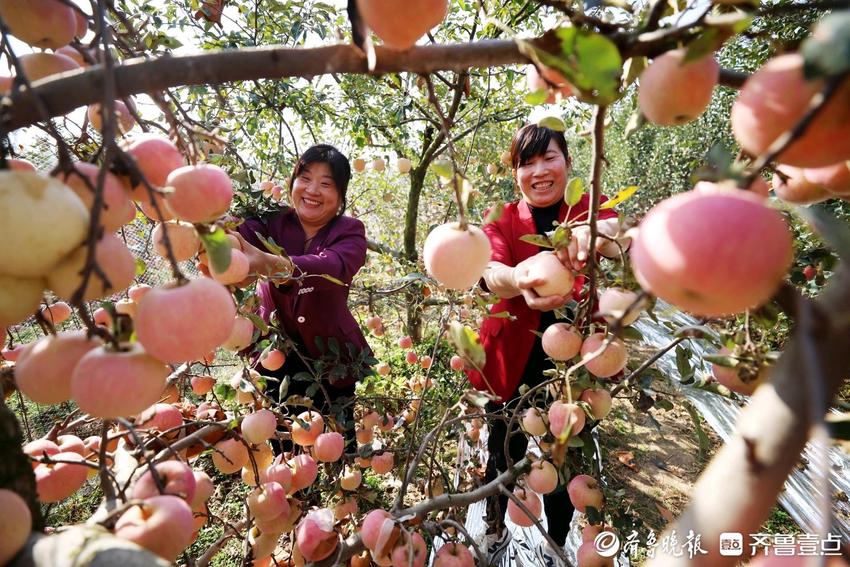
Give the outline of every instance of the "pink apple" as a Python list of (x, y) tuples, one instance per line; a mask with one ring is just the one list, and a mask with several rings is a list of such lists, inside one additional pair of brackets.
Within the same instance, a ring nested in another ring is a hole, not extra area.
[(313, 411), (305, 411), (297, 416), (298, 419), (292, 419), (291, 432), (291, 436), (294, 443), (305, 447), (313, 444), (318, 436), (323, 432), (324, 426), (324, 420), (319, 412)]
[(50, 457), (60, 462), (52, 464), (39, 463), (34, 470), (36, 482), (37, 495), (40, 502), (45, 503), (57, 502), (66, 498), (75, 492), (85, 484), (88, 470), (86, 466), (72, 463), (84, 461), (82, 456), (75, 452), (60, 452)]
[(369, 512), (365, 517), (362, 524), (360, 533), (363, 543), (368, 549), (372, 550), (376, 548), (380, 534), (380, 529), (386, 519), (392, 516), (386, 511), (381, 509), (377, 509)]
[(266, 482), (278, 482), (288, 493), (291, 489), (292, 479), (292, 469), (285, 463), (281, 461), (282, 456), (278, 456), (272, 464), (265, 470)]
[(405, 336), (398, 339), (397, 344), (400, 349), (406, 350), (411, 349), (413, 345), (413, 339), (409, 336)]
[(424, 567), (427, 556), (427, 548), (424, 540), (419, 533), (413, 532), (410, 538), (402, 537), (392, 551), (391, 557), (392, 563), (392, 567)]
[(474, 557), (468, 548), (458, 543), (447, 543), (440, 548), (436, 555), (433, 567), (474, 567)]
[(588, 389), (582, 392), (579, 400), (586, 402), (590, 405), (592, 414), (595, 420), (599, 420), (603, 419), (610, 413), (612, 405), (612, 398), (608, 390), (601, 388), (595, 389)]
[(518, 526), (527, 527), (534, 525), (534, 519), (539, 519), (542, 511), (542, 501), (540, 496), (531, 490), (526, 490), (518, 487), (514, 489), (513, 493), (523, 504), (534, 517), (533, 519), (516, 504), (513, 499), (509, 499), (507, 507), (507, 513), (512, 522)]
[(594, 541), (588, 541), (580, 545), (577, 551), (577, 563), (583, 567), (614, 567), (614, 559), (610, 557), (602, 557), (598, 552)]
[(210, 478), (204, 471), (194, 470), (193, 475), (196, 487), (194, 496), (190, 502), (190, 505), (193, 511), (202, 511), (207, 500), (211, 497), (215, 490), (215, 488)]
[(394, 455), (390, 452), (382, 452), (372, 456), (371, 465), (376, 474), (385, 474), (391, 471), (394, 466)]
[(261, 356), (260, 361), (261, 366), (266, 369), (272, 371), (280, 369), (285, 362), (286, 356), (283, 352), (277, 349), (270, 349)]
[(11, 564), (11, 559), (16, 556), (26, 543), (32, 529), (32, 516), (26, 501), (17, 493), (7, 489), (0, 489), (0, 510), (4, 510), (0, 517), (0, 533), (4, 534), (0, 540), (0, 565)]
[(317, 561), (327, 558), (336, 548), (339, 542), (339, 536), (334, 530), (334, 520), (333, 513), (330, 509), (324, 508), (310, 511), (299, 524), (296, 531), (296, 537), (298, 548), (306, 561)]
[(450, 368), (454, 371), (458, 372), (463, 370), (465, 365), (464, 359), (458, 355), (453, 355), (450, 360)]
[(543, 495), (548, 494), (555, 490), (558, 484), (558, 474), (556, 468), (548, 461), (541, 460), (533, 463), (526, 480), (527, 486), (536, 493)]
[(282, 486), (276, 482), (268, 482), (251, 491), (247, 498), (248, 507), (254, 517), (261, 521), (268, 521), (283, 514), (289, 515), (289, 506), (287, 500), (287, 496)]
[(242, 434), (246, 441), (253, 444), (261, 443), (270, 439), (274, 436), (277, 426), (277, 418), (274, 412), (267, 409), (261, 409), (244, 417), (241, 424), (241, 428)]
[(316, 479), (318, 474), (318, 467), (316, 461), (310, 456), (305, 454), (301, 454), (288, 461), (293, 470), (291, 485), (291, 490), (294, 492), (311, 486)]
[(523, 415), (522, 420), (522, 427), (529, 435), (538, 436), (543, 436), (547, 433), (547, 428), (538, 409), (533, 407), (527, 409)]
[(564, 442), (566, 438), (576, 436), (583, 428), (585, 424), (585, 412), (581, 407), (574, 403), (565, 403), (560, 401), (556, 401), (550, 406), (548, 414), (550, 430), (554, 436)]
[(596, 479), (588, 475), (583, 474), (575, 477), (568, 483), (568, 493), (571, 501), (575, 507), (580, 512), (585, 513), (587, 507), (592, 507), (601, 510), (603, 503), (603, 494)]
[(144, 430), (167, 431), (183, 425), (183, 417), (179, 410), (173, 405), (166, 403), (157, 403), (143, 411), (136, 420), (136, 428)]
[[(154, 468), (164, 488), (164, 493), (177, 496), (189, 502), (193, 502), (196, 490), (196, 480), (194, 472), (188, 465), (176, 460), (158, 462)], [(146, 468), (144, 472), (135, 483), (131, 490), (131, 497), (135, 499), (144, 499), (161, 494), (150, 470)]]
[(339, 460), (343, 453), (345, 441), (342, 435), (337, 432), (329, 432), (319, 435), (316, 439), (313, 449), (315, 458), (322, 462), (335, 462)]
[(115, 528), (116, 536), (129, 540), (172, 562), (190, 545), (194, 531), (192, 510), (182, 498), (170, 495), (148, 497), (140, 506), (133, 506), (119, 518)]
[(197, 396), (202, 396), (212, 391), (215, 384), (215, 380), (212, 376), (206, 375), (199, 375), (197, 376), (192, 376), (190, 380), (192, 390)]
[(341, 489), (348, 491), (354, 491), (359, 487), (362, 481), (362, 475), (361, 471), (354, 469), (346, 469), (340, 480)]

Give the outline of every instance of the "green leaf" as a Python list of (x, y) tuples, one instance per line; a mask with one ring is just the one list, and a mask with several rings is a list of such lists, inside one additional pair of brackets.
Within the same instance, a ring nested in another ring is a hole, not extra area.
[(622, 329), (622, 338), (627, 340), (642, 341), (644, 338), (641, 332), (637, 329), (633, 327), (629, 326)]
[(828, 15), (819, 21), (815, 27), (812, 34), (801, 46), (801, 52), (804, 58), (804, 70), (807, 77), (835, 76), (850, 71), (850, 10), (841, 10)]
[(139, 258), (135, 258), (135, 277), (139, 277), (143, 275), (147, 270), (147, 264), (143, 260)]
[(499, 202), (488, 210), (483, 222), (484, 225), (492, 223), (498, 221), (502, 217), (504, 210), (505, 202)]
[(613, 102), (617, 97), (617, 91), (622, 71), (622, 59), (616, 44), (603, 35), (588, 30), (571, 27), (565, 27), (557, 30), (556, 34), (561, 41), (562, 58), (553, 58), (563, 63), (556, 64), (557, 69), (562, 70), (570, 83), (592, 95), (599, 102)]
[(647, 123), (646, 117), (641, 113), (640, 109), (636, 109), (630, 116), (624, 130), (624, 137), (627, 139), (635, 132)]
[(211, 268), (215, 271), (220, 273), (226, 271), (230, 264), (231, 258), (231, 245), (226, 233), (221, 227), (216, 226), (210, 231), (198, 231), (211, 264)]
[(689, 359), (691, 350), (678, 344), (675, 350), (676, 358), (676, 366), (679, 373), (683, 378), (692, 374), (692, 368)]
[(268, 334), (269, 328), (265, 321), (258, 315), (252, 312), (247, 313), (243, 313), (242, 315), (249, 319), (260, 331), (262, 335)]
[(311, 276), (314, 276), (321, 277), (327, 280), (340, 286), (347, 287), (347, 284), (346, 284), (337, 278), (334, 277), (327, 274), (311, 274)]
[(736, 357), (728, 355), (713, 354), (711, 355), (704, 355), (703, 358), (704, 361), (720, 366), (728, 368), (734, 368), (738, 366), (739, 361)]
[(571, 207), (575, 206), (581, 199), (585, 192), (584, 181), (580, 178), (574, 178), (569, 181), (564, 197), (566, 204)]
[(559, 117), (549, 115), (551, 116), (545, 116), (539, 119), (537, 123), (537, 127), (546, 128), (553, 131), (562, 132), (566, 131), (566, 123)]
[(491, 318), (502, 319), (502, 318), (512, 320), (512, 321), (517, 318), (508, 311), (500, 311), (502, 312), (491, 313), (487, 316)]
[(704, 338), (709, 337), (719, 341), (720, 338), (716, 331), (705, 325), (688, 325), (679, 328), (674, 331), (673, 336), (677, 338), (682, 337)]
[(571, 229), (567, 226), (563, 225), (559, 225), (549, 236), (552, 246), (556, 249), (564, 249), (569, 245), (571, 238)]
[(624, 65), (623, 80), (623, 87), (625, 88), (634, 82), (640, 75), (646, 67), (648, 63), (647, 57), (643, 56), (636, 56), (628, 59)]
[(694, 429), (697, 437), (699, 448), (699, 453), (700, 459), (705, 459), (710, 449), (710, 442), (708, 437), (703, 429), (700, 416), (697, 410), (689, 403), (683, 401), (683, 405), (688, 412), (694, 425)]
[(542, 104), (547, 100), (549, 95), (548, 90), (544, 88), (525, 95), (524, 99), (526, 103), (532, 106), (536, 106)]
[(471, 328), (463, 325), (457, 321), (453, 321), (449, 327), (449, 340), (453, 345), (460, 356), (472, 364), (476, 368), (480, 369), (484, 367), (486, 360), (484, 349), (480, 342), (478, 334)]
[(552, 248), (552, 244), (548, 237), (542, 235), (532, 234), (528, 234), (520, 237), (520, 240), (541, 247)]
[(727, 28), (713, 27), (709, 27), (695, 40), (688, 45), (686, 53), (682, 63), (683, 65), (700, 59), (708, 55), (713, 53), (720, 48), (725, 41), (731, 34), (731, 30)]
[(276, 244), (273, 238), (269, 237), (268, 239), (266, 238), (258, 232), (255, 231), (255, 235), (260, 241), (263, 245), (270, 253), (281, 256), (286, 258), (288, 256), (283, 248)]
[(451, 161), (447, 159), (437, 159), (432, 164), (432, 168), (435, 173), (439, 176), (450, 180), (454, 172), (453, 166)]
[(609, 209), (629, 199), (637, 192), (638, 188), (637, 186), (630, 186), (621, 190), (613, 197), (600, 205), (600, 210)]
[(570, 447), (583, 447), (585, 444), (584, 440), (583, 440), (579, 437), (571, 437), (567, 442), (567, 446)]

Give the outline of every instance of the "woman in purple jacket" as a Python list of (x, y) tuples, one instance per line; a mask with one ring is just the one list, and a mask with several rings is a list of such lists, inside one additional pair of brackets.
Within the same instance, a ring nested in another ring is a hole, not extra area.
[[(258, 286), (258, 294), (261, 300), (260, 315), (265, 321), (275, 323), (294, 344), (295, 349), (287, 354), (285, 365), (271, 374), (280, 379), (298, 376), (290, 381), (287, 396), (295, 394), (311, 397), (316, 408), (324, 412), (332, 410), (344, 421), (351, 421), (352, 409), (346, 398), (353, 398), (356, 381), (370, 372), (371, 349), (347, 305), (350, 284), (354, 276), (365, 263), (367, 246), (364, 225), (360, 220), (344, 215), (347, 189), (351, 174), (348, 158), (331, 145), (317, 145), (306, 150), (295, 165), (289, 187), (291, 207), (287, 206), (264, 218), (247, 220), (237, 228), (243, 251), (249, 258), (252, 273), (268, 275), (291, 272), (300, 278), (281, 283), (261, 282)], [(288, 259), (267, 252), (257, 234), (272, 240), (286, 251)], [(278, 399), (279, 384), (268, 385), (268, 395)]]

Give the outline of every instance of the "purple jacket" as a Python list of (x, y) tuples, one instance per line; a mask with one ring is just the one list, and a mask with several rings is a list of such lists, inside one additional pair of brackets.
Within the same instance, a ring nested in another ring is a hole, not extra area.
[[(305, 251), (304, 246), (306, 236), (294, 210), (286, 206), (272, 216), (262, 219), (248, 219), (237, 229), (248, 242), (266, 252), (265, 247), (256, 236), (255, 231), (265, 238), (271, 238), (286, 251), (297, 268), (305, 274), (327, 274), (347, 285), (340, 285), (322, 277), (312, 276), (290, 285), (276, 286), (264, 281), (257, 286), (261, 301), (260, 315), (267, 323), (272, 311), (277, 310), (280, 323), (290, 337), (301, 340), (310, 358), (318, 358), (323, 354), (315, 341), (319, 336), (327, 350), (327, 338), (334, 337), (338, 341), (341, 353), (349, 353), (348, 342), (355, 346), (356, 353), (365, 350), (371, 355), (371, 350), (358, 324), (348, 308), (349, 287), (354, 276), (365, 263), (367, 247), (364, 225), (361, 221), (348, 216), (336, 217), (318, 232)], [(334, 384), (340, 386), (353, 383), (357, 376), (350, 375)]]

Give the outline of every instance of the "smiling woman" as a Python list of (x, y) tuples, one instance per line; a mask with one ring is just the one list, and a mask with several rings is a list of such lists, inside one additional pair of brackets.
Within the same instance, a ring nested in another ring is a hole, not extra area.
[[(502, 217), (482, 228), (491, 242), (491, 260), (483, 276), (483, 284), (501, 299), (490, 313), (509, 312), (513, 318), (493, 317), (486, 318), (480, 330), (480, 338), (486, 354), (486, 362), (482, 370), (467, 370), (471, 382), (477, 389), (489, 391), (499, 397), (503, 403), (489, 402), (487, 412), (500, 412), (506, 404), (515, 403), (521, 385), (535, 386), (547, 378), (543, 373), (555, 366), (544, 353), (540, 334), (558, 320), (552, 310), (565, 306), (572, 299), (578, 300), (585, 282), (585, 276), (571, 274), (583, 268), (589, 254), (589, 228), (586, 223), (589, 212), (589, 198), (586, 194), (572, 207), (567, 206), (564, 197), (572, 164), (564, 134), (529, 123), (515, 134), (510, 152), (513, 175), (523, 198), (505, 205)], [(561, 488), (543, 497), (551, 537), (559, 546), (564, 544), (572, 517), (573, 507), (566, 492)], [(503, 520), (508, 501), (505, 495), (488, 500), (488, 532), (483, 543), (489, 556), (489, 564), (497, 563), (507, 544)], [(509, 433), (503, 420), (493, 420), (490, 424), (485, 482), (491, 481), (507, 468), (505, 440)], [(570, 246), (556, 254), (520, 239), (526, 235), (541, 235), (554, 229), (554, 224), (573, 220)], [(507, 446), (513, 462), (525, 456), (528, 440), (526, 436), (512, 430)], [(603, 231), (607, 224), (618, 225), (617, 213), (609, 209), (600, 211), (597, 226)], [(566, 274), (566, 284), (558, 286), (548, 285), (553, 271)]]
[[(249, 259), (251, 273), (267, 275), (290, 271), (305, 277), (282, 282), (263, 281), (258, 286), (258, 294), (261, 300), (260, 315), (268, 323), (275, 311), (279, 328), (295, 346), (280, 369), (263, 373), (281, 378), (307, 372), (314, 380), (292, 380), (287, 393), (305, 395), (310, 390), (316, 408), (327, 412), (333, 402), (344, 402), (344, 398), (353, 396), (355, 382), (371, 369), (364, 361), (372, 356), (369, 346), (347, 305), (350, 282), (366, 261), (365, 227), (361, 221), (345, 215), (347, 189), (351, 174), (348, 158), (331, 145), (317, 145), (308, 149), (297, 161), (289, 186), (291, 206), (285, 206), (266, 218), (248, 219), (238, 227), (238, 237), (243, 250)], [(287, 251), (288, 259), (266, 252), (259, 236), (272, 240)], [(269, 395), (277, 400), (279, 384), (269, 386)], [(317, 382), (322, 386), (318, 390), (309, 386)]]

